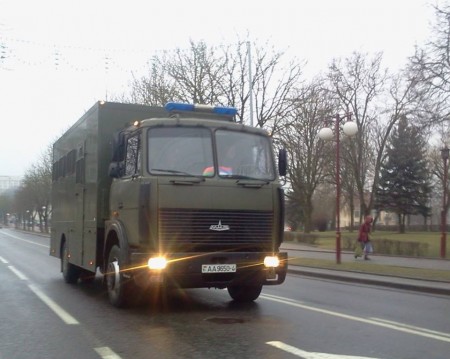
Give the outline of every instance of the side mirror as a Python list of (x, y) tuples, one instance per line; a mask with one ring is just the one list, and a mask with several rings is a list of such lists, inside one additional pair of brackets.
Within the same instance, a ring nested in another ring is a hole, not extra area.
[(112, 142), (112, 161), (116, 162), (120, 162), (124, 160), (125, 158), (125, 136), (123, 132), (119, 132), (114, 135)]
[(282, 176), (286, 176), (287, 172), (287, 165), (288, 167), (287, 158), (287, 153), (286, 149), (283, 148), (279, 150), (278, 159), (278, 167), (279, 175)]

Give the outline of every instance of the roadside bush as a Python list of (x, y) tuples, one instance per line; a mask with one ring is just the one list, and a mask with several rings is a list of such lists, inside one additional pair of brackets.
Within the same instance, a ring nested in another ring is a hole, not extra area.
[(357, 243), (359, 243), (352, 237), (342, 237), (341, 244), (342, 242), (342, 249), (345, 250), (354, 251)]
[(294, 232), (284, 232), (284, 240), (286, 241), (290, 241), (298, 243), (308, 244), (311, 245), (316, 244), (317, 238), (318, 240), (318, 235), (310, 233)]
[[(427, 256), (428, 252), (428, 244), (424, 243), (409, 241), (398, 241), (386, 239), (373, 239), (372, 243), (375, 253), (379, 254), (394, 255), (402, 256), (423, 257)], [(358, 243), (354, 238), (344, 237), (342, 243), (342, 249), (346, 250), (353, 251)]]
[(409, 241), (397, 241), (385, 239), (376, 239), (372, 241), (375, 253), (394, 255), (401, 255), (408, 256), (423, 257), (427, 256), (428, 252), (428, 244), (424, 243)]

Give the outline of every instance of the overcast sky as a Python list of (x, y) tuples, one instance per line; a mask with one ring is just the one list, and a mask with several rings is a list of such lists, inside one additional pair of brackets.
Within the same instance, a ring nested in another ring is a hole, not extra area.
[(98, 100), (105, 100), (108, 95), (125, 92), (133, 73), (145, 73), (145, 62), (158, 51), (188, 47), (190, 39), (197, 42), (204, 39), (210, 46), (216, 43), (234, 44), (238, 38), (263, 43), (267, 41), (280, 51), (287, 51), (287, 55), (308, 62), (305, 72), (312, 75), (325, 70), (333, 58), (349, 56), (353, 51), (372, 53), (380, 51), (384, 52), (384, 64), (394, 71), (404, 66), (408, 56), (413, 54), (415, 45), (421, 45), (429, 38), (430, 26), (435, 16), (429, 4), (435, 4), (437, 0), (247, 0), (229, 0), (225, 1), (203, 0), (142, 1), (86, 0), (71, 1), (57, 0), (0, 0), (0, 108), (1, 139), (0, 144), (0, 175), (21, 176), (53, 141)]

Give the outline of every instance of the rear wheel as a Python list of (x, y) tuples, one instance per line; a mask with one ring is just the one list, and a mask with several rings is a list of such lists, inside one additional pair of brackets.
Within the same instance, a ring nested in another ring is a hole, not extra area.
[(61, 267), (62, 269), (63, 277), (66, 283), (73, 284), (77, 283), (78, 280), (80, 275), (81, 269), (77, 266), (76, 266), (69, 262), (70, 255), (69, 254), (68, 247), (66, 242), (64, 242), (61, 255)]
[(235, 286), (230, 286), (227, 288), (229, 294), (232, 298), (234, 300), (237, 302), (241, 302), (243, 303), (247, 302), (251, 302), (257, 299), (259, 296), (262, 290), (262, 285), (251, 286), (237, 285), (233, 285)]
[(106, 282), (109, 299), (110, 303), (116, 307), (123, 308), (121, 307), (126, 307), (129, 303), (130, 298), (129, 298), (133, 285), (130, 279), (125, 277), (123, 271), (123, 265), (121, 257), (121, 251), (119, 246), (115, 245), (111, 249), (109, 253), (108, 260), (108, 264), (106, 276)]

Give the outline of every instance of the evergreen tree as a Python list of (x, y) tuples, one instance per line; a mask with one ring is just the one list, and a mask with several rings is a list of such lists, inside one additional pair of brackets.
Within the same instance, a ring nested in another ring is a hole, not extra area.
[(418, 127), (409, 125), (406, 117), (404, 115), (399, 122), (397, 128), (394, 130), (387, 147), (386, 158), (381, 167), (380, 181), (376, 190), (376, 206), (377, 210), (391, 211), (397, 214), (399, 226), (399, 232), (405, 233), (405, 220), (408, 215), (421, 215), (425, 217), (429, 216), (431, 210), (428, 206), (431, 189), (430, 172), (427, 167), (426, 154), (426, 142)]

